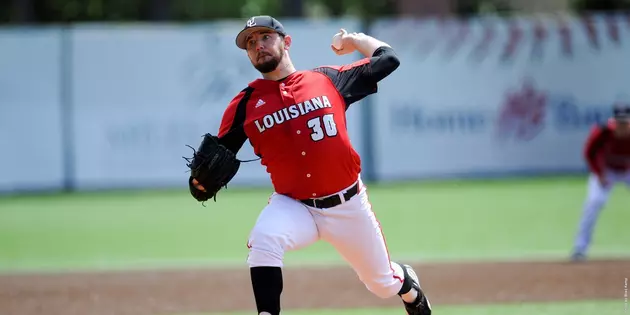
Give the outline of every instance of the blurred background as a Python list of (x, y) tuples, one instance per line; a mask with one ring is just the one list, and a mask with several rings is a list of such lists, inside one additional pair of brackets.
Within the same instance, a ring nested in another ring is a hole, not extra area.
[[(187, 170), (183, 157), (193, 154), (185, 145), (197, 146), (204, 132), (216, 133), (225, 106), (247, 83), (260, 76), (233, 40), (250, 15), (267, 14), (277, 17), (293, 37), (291, 56), (298, 69), (353, 62), (363, 56), (356, 54), (339, 57), (329, 50), (331, 38), (341, 28), (364, 32), (392, 44), (401, 59), (401, 67), (379, 85), (379, 92), (352, 106), (348, 113), (349, 134), (363, 161), (363, 179), (370, 183), (371, 200), (382, 224), (393, 256), (412, 261), (428, 261), (569, 259), (585, 197), (587, 170), (582, 151), (591, 126), (609, 119), (614, 103), (630, 104), (630, 0), (617, 0), (65, 0), (0, 0), (0, 272), (192, 266), (244, 266), (247, 234), (272, 191), (266, 170), (256, 162), (244, 164), (228, 189), (203, 208), (187, 192)], [(598, 219), (589, 258), (629, 257), (630, 253), (630, 197), (625, 187), (616, 187)], [(291, 266), (343, 263), (331, 247), (319, 243), (303, 251), (287, 254)], [(239, 153), (241, 160), (255, 157), (248, 143)]]
[[(590, 126), (609, 117), (612, 104), (630, 101), (624, 70), (630, 69), (627, 53), (630, 19), (624, 11), (630, 4), (627, 0), (480, 1), (392, 0), (355, 1), (317, 0), (202, 0), (68, 1), (2, 0), (0, 39), (2, 70), (0, 74), (1, 145), (4, 149), (0, 181), (0, 192), (67, 191), (108, 188), (133, 188), (182, 187), (185, 169), (181, 156), (191, 154), (184, 144), (196, 144), (200, 134), (217, 131), (219, 118), (230, 99), (257, 75), (243, 52), (234, 47), (234, 37), (249, 15), (268, 14), (279, 17), (296, 39), (292, 55), (299, 68), (350, 62), (362, 56), (336, 57), (327, 49), (331, 36), (341, 27), (378, 36), (396, 47), (404, 66), (380, 86), (382, 91), (351, 110), (349, 121), (351, 136), (364, 161), (364, 178), (370, 181), (473, 176), (581, 172), (586, 168), (580, 152)], [(239, 185), (269, 185), (266, 172), (258, 165), (248, 164), (234, 182)], [(240, 156), (249, 157), (254, 153), (246, 146)]]
[(444, 16), (467, 16), (481, 14), (493, 14), (510, 15), (526, 13), (557, 12), (573, 12), (578, 13), (599, 11), (608, 12), (626, 10), (630, 5), (627, 0), (505, 0), (377, 0), (371, 1), (349, 0), (336, 1), (332, 0), (218, 0), (214, 1), (198, 0), (175, 1), (169, 0), (143, 0), (121, 1), (85, 0), (67, 1), (39, 0), (2, 0), (1, 22), (12, 24), (30, 24), (93, 21), (109, 21), (113, 22), (130, 21), (176, 21), (180, 22), (203, 21), (222, 19), (246, 18), (252, 15), (265, 14), (280, 17), (294, 17), (299, 18), (352, 16), (361, 18), (372, 17), (421, 17)]

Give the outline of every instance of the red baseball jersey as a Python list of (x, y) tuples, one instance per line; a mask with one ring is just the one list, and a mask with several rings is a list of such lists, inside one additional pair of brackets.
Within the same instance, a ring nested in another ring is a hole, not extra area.
[(630, 137), (621, 138), (615, 136), (614, 131), (616, 127), (615, 121), (611, 120), (606, 124), (593, 127), (587, 141), (584, 152), (589, 168), (596, 175), (601, 176), (606, 169), (617, 171), (625, 171), (630, 170)]
[(270, 175), (272, 183), (276, 192), (297, 199), (317, 198), (333, 194), (351, 185), (356, 181), (361, 170), (361, 159), (352, 146), (348, 135), (345, 115), (349, 105), (377, 91), (377, 82), (372, 76), (369, 57), (351, 64), (342, 66), (324, 66), (305, 71), (298, 71), (279, 81), (260, 79), (254, 80), (231, 101), (224, 113), (218, 135), (224, 145), (234, 152), (238, 151), (244, 143), (248, 139)]

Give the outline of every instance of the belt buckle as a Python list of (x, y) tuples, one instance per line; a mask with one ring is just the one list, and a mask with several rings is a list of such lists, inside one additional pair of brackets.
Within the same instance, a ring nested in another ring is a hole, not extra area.
[(312, 199), (313, 201), (313, 207), (316, 208), (320, 208), (319, 203), (318, 201), (322, 199)]
[(328, 197), (328, 198), (325, 199), (330, 199), (329, 205), (327, 206), (331, 207), (334, 207), (342, 204), (346, 202), (345, 197), (343, 193), (340, 192), (336, 194)]
[(324, 209), (323, 206), (328, 206), (328, 204), (323, 204), (326, 200), (334, 198), (339, 198), (339, 202), (334, 206), (339, 205), (340, 205), (348, 201), (346, 198), (346, 194), (353, 188), (349, 188), (351, 189), (341, 191), (333, 195), (323, 198), (309, 199), (311, 200), (313, 204), (312, 206), (316, 208), (323, 209)]
[(313, 206), (316, 208), (321, 209), (325, 209), (330, 208), (329, 202), (325, 202), (334, 196), (328, 196), (330, 197), (313, 199)]

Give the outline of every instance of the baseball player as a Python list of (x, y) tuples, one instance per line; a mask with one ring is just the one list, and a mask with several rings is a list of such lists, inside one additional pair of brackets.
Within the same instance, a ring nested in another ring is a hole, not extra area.
[(231, 101), (224, 113), (217, 136), (207, 135), (190, 166), (193, 171), (189, 179), (190, 192), (197, 200), (204, 201), (213, 197), (219, 186), (226, 184), (236, 172), (238, 164), (233, 157), (248, 139), (270, 175), (274, 190), (251, 231), (248, 242), (249, 253), (247, 260), (258, 314), (280, 315), (283, 284), (283, 258), (286, 252), (302, 249), (320, 240), (329, 242), (349, 264), (369, 291), (382, 298), (400, 297), (408, 315), (431, 315), (431, 307), (419, 283), (417, 275), (410, 266), (391, 261), (382, 231), (368, 200), (367, 188), (360, 178), (361, 160), (351, 144), (347, 130), (345, 113), (352, 104), (377, 91), (377, 83), (397, 69), (399, 61), (392, 48), (388, 44), (362, 33), (351, 33), (341, 30), (341, 46), (331, 44), (331, 49), (339, 56), (359, 51), (365, 57), (359, 61), (341, 66), (323, 66), (308, 70), (296, 70), (290, 58), (292, 39), (278, 20), (269, 16), (254, 16), (247, 21), (244, 28), (236, 37), (236, 45), (245, 51), (252, 64), (263, 76), (251, 82)]
[(585, 259), (590, 244), (594, 226), (601, 210), (607, 202), (610, 192), (616, 183), (622, 182), (630, 187), (630, 106), (614, 106), (613, 117), (605, 124), (593, 126), (587, 141), (584, 153), (590, 172), (590, 177), (588, 183), (588, 192), (573, 249), (572, 260), (581, 261)]

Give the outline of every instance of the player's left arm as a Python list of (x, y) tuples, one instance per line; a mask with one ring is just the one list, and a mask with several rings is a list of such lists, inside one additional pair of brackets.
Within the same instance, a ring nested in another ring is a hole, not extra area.
[(250, 98), (254, 88), (248, 87), (244, 89), (234, 97), (226, 109), (221, 120), (218, 134), (219, 142), (236, 155), (248, 138), (244, 130), (244, 126), (246, 111), (246, 105)]
[(400, 61), (394, 50), (389, 44), (368, 35), (361, 33), (346, 34), (348, 35), (344, 39), (344, 47), (341, 51), (335, 50), (337, 54), (341, 55), (357, 51), (364, 55), (365, 57), (353, 63), (339, 67), (331, 66), (320, 67), (314, 70), (323, 73), (328, 76), (344, 98), (347, 107), (369, 95), (377, 92), (377, 84), (396, 70), (400, 66)]

